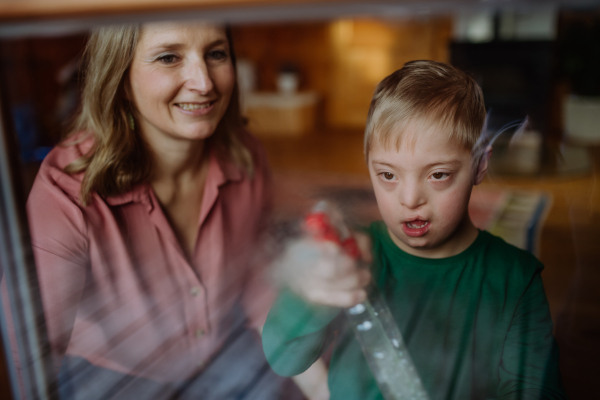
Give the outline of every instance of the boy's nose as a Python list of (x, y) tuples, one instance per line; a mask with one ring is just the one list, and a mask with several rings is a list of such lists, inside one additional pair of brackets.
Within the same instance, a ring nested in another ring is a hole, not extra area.
[(186, 87), (192, 91), (196, 91), (203, 95), (207, 94), (213, 90), (214, 84), (207, 65), (203, 60), (189, 63), (184, 70), (184, 78), (186, 82)]
[(416, 209), (423, 205), (426, 201), (423, 191), (416, 185), (407, 185), (402, 188), (400, 195), (400, 204), (409, 209)]

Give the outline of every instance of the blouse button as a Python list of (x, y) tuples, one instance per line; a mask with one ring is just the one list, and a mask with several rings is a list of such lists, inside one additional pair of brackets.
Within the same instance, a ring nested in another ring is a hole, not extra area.
[(194, 297), (198, 296), (200, 293), (200, 288), (196, 286), (195, 286), (190, 289), (190, 294)]

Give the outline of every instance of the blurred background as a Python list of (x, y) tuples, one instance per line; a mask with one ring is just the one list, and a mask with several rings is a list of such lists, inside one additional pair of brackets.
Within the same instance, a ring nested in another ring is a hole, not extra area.
[[(276, 186), (276, 215), (288, 219), (300, 214), (314, 197), (327, 197), (339, 202), (356, 225), (379, 218), (363, 155), (363, 132), (371, 96), (377, 82), (410, 60), (427, 59), (450, 63), (469, 72), (483, 88), (487, 107), (491, 112), (489, 127), (493, 132), (512, 122), (530, 119), (525, 131), (515, 136), (510, 128), (495, 144), (490, 173), (485, 182), (474, 191), (470, 211), (476, 224), (537, 255), (546, 267), (542, 274), (560, 347), (561, 367), (567, 392), (573, 399), (596, 399), (595, 378), (600, 375), (600, 189), (597, 179), (600, 167), (600, 7), (597, 2), (526, 2), (526, 7), (510, 1), (474, 1), (455, 9), (420, 5), (374, 16), (362, 9), (352, 13), (314, 10), (300, 17), (277, 22), (273, 17), (231, 24), (237, 56), (239, 83), (249, 130), (261, 139), (268, 153)], [(40, 162), (62, 136), (78, 103), (80, 77), (78, 67), (88, 32), (83, 23), (72, 28), (22, 34), (7, 28), (0, 31), (0, 86), (17, 138), (24, 197), (28, 193)]]

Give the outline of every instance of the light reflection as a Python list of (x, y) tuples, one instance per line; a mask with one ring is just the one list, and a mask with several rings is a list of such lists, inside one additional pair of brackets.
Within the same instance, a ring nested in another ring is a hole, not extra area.
[[(480, 226), (539, 256), (546, 266), (543, 276), (563, 360), (565, 384), (577, 395), (590, 388), (588, 381), (573, 389), (578, 379), (573, 371), (584, 365), (590, 354), (598, 354), (598, 338), (590, 334), (597, 325), (595, 284), (599, 279), (593, 268), (599, 260), (597, 245), (600, 208), (600, 198), (596, 176), (599, 156), (596, 145), (582, 146), (578, 143), (560, 143), (562, 139), (543, 130), (530, 130), (516, 143), (497, 142), (489, 179), (473, 193), (472, 213), (479, 213), (482, 221)], [(313, 132), (296, 138), (263, 138), (274, 173), (275, 189), (275, 215), (282, 220), (297, 220), (315, 198), (327, 197), (338, 202), (355, 225), (364, 225), (379, 216), (364, 165), (362, 150), (362, 131), (372, 89), (380, 79), (412, 58), (444, 58), (443, 52), (412, 47), (411, 42), (430, 35), (427, 42), (446, 48), (447, 43), (439, 44), (443, 37), (432, 34), (436, 29), (445, 30), (443, 21), (432, 19), (430, 24), (408, 20), (388, 21), (346, 19), (324, 23), (326, 36), (305, 39), (311, 45), (324, 38), (324, 48), (331, 50), (330, 64), (320, 72), (326, 84), (320, 94), (324, 100), (319, 109), (321, 116)], [(94, 366), (80, 359), (66, 360), (77, 373), (65, 379), (75, 385), (92, 385), (95, 392), (106, 397), (125, 396), (135, 385), (115, 375), (96, 379)], [(242, 349), (250, 349), (248, 338), (235, 336), (240, 324), (232, 319), (221, 331), (225, 336), (237, 338), (224, 348), (226, 358), (236, 359)], [(118, 352), (139, 345), (134, 337), (126, 335), (110, 342), (111, 351)], [(140, 371), (149, 371), (161, 359), (152, 357), (154, 348), (146, 348), (147, 353), (140, 363)], [(490, 25), (468, 32), (481, 43), (490, 40)], [(259, 68), (270, 62), (267, 55), (256, 56), (251, 50), (242, 48)], [(103, 303), (93, 296), (82, 299), (93, 312), (102, 312)], [(163, 398), (162, 390), (146, 382), (146, 398)], [(227, 380), (222, 373), (208, 374), (204, 386), (220, 380), (227, 390)], [(250, 394), (262, 377), (258, 374), (246, 377)], [(41, 120), (47, 116), (46, 110), (37, 110), (28, 118)], [(306, 79), (300, 88), (311, 89), (320, 83)], [(252, 27), (234, 27), (241, 34), (253, 32)], [(298, 38), (297, 44), (309, 59), (311, 54)], [(184, 294), (174, 288), (168, 295), (176, 299)], [(272, 84), (257, 80), (264, 91)], [(569, 132), (577, 131), (571, 119)], [(139, 329), (153, 329), (150, 325), (142, 324)], [(204, 370), (205, 365), (197, 362), (197, 370)], [(56, 360), (57, 369), (65, 360)], [(285, 32), (285, 25), (274, 28)], [(169, 329), (181, 329), (174, 323)], [(77, 334), (86, 336), (85, 329)], [(152, 304), (152, 299), (140, 300)], [(321, 68), (310, 64), (307, 68)], [(530, 221), (535, 214), (535, 225)]]

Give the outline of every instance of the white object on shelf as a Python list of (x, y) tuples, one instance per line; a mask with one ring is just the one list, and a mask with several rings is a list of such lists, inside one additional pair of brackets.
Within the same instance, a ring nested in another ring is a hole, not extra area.
[(287, 72), (283, 72), (278, 75), (277, 80), (277, 86), (280, 93), (289, 94), (296, 93), (299, 86), (299, 77), (297, 73)]
[(590, 96), (579, 96), (571, 95), (565, 99), (564, 106), (564, 120), (566, 137), (578, 143), (585, 144), (600, 144), (600, 97)]
[(316, 92), (294, 93), (262, 92), (256, 92), (252, 93), (247, 93), (244, 98), (244, 111), (249, 120), (251, 131), (260, 135), (273, 136), (299, 136), (314, 130), (315, 126), (317, 105), (319, 97)]
[(249, 107), (265, 107), (283, 109), (297, 108), (315, 105), (318, 99), (318, 94), (314, 92), (309, 92), (290, 94), (285, 94), (273, 92), (255, 92), (247, 94), (246, 98), (246, 105)]
[(244, 94), (252, 92), (256, 89), (256, 76), (255, 67), (253, 63), (249, 60), (241, 58), (237, 60), (237, 71), (238, 85), (240, 92)]
[(540, 171), (543, 139), (539, 132), (530, 130), (524, 132), (520, 135), (515, 135), (510, 141), (510, 143), (506, 143), (506, 138), (500, 138), (496, 143), (494, 153), (491, 160), (491, 168), (494, 173), (499, 173), (523, 175), (529, 175), (536, 174)]

